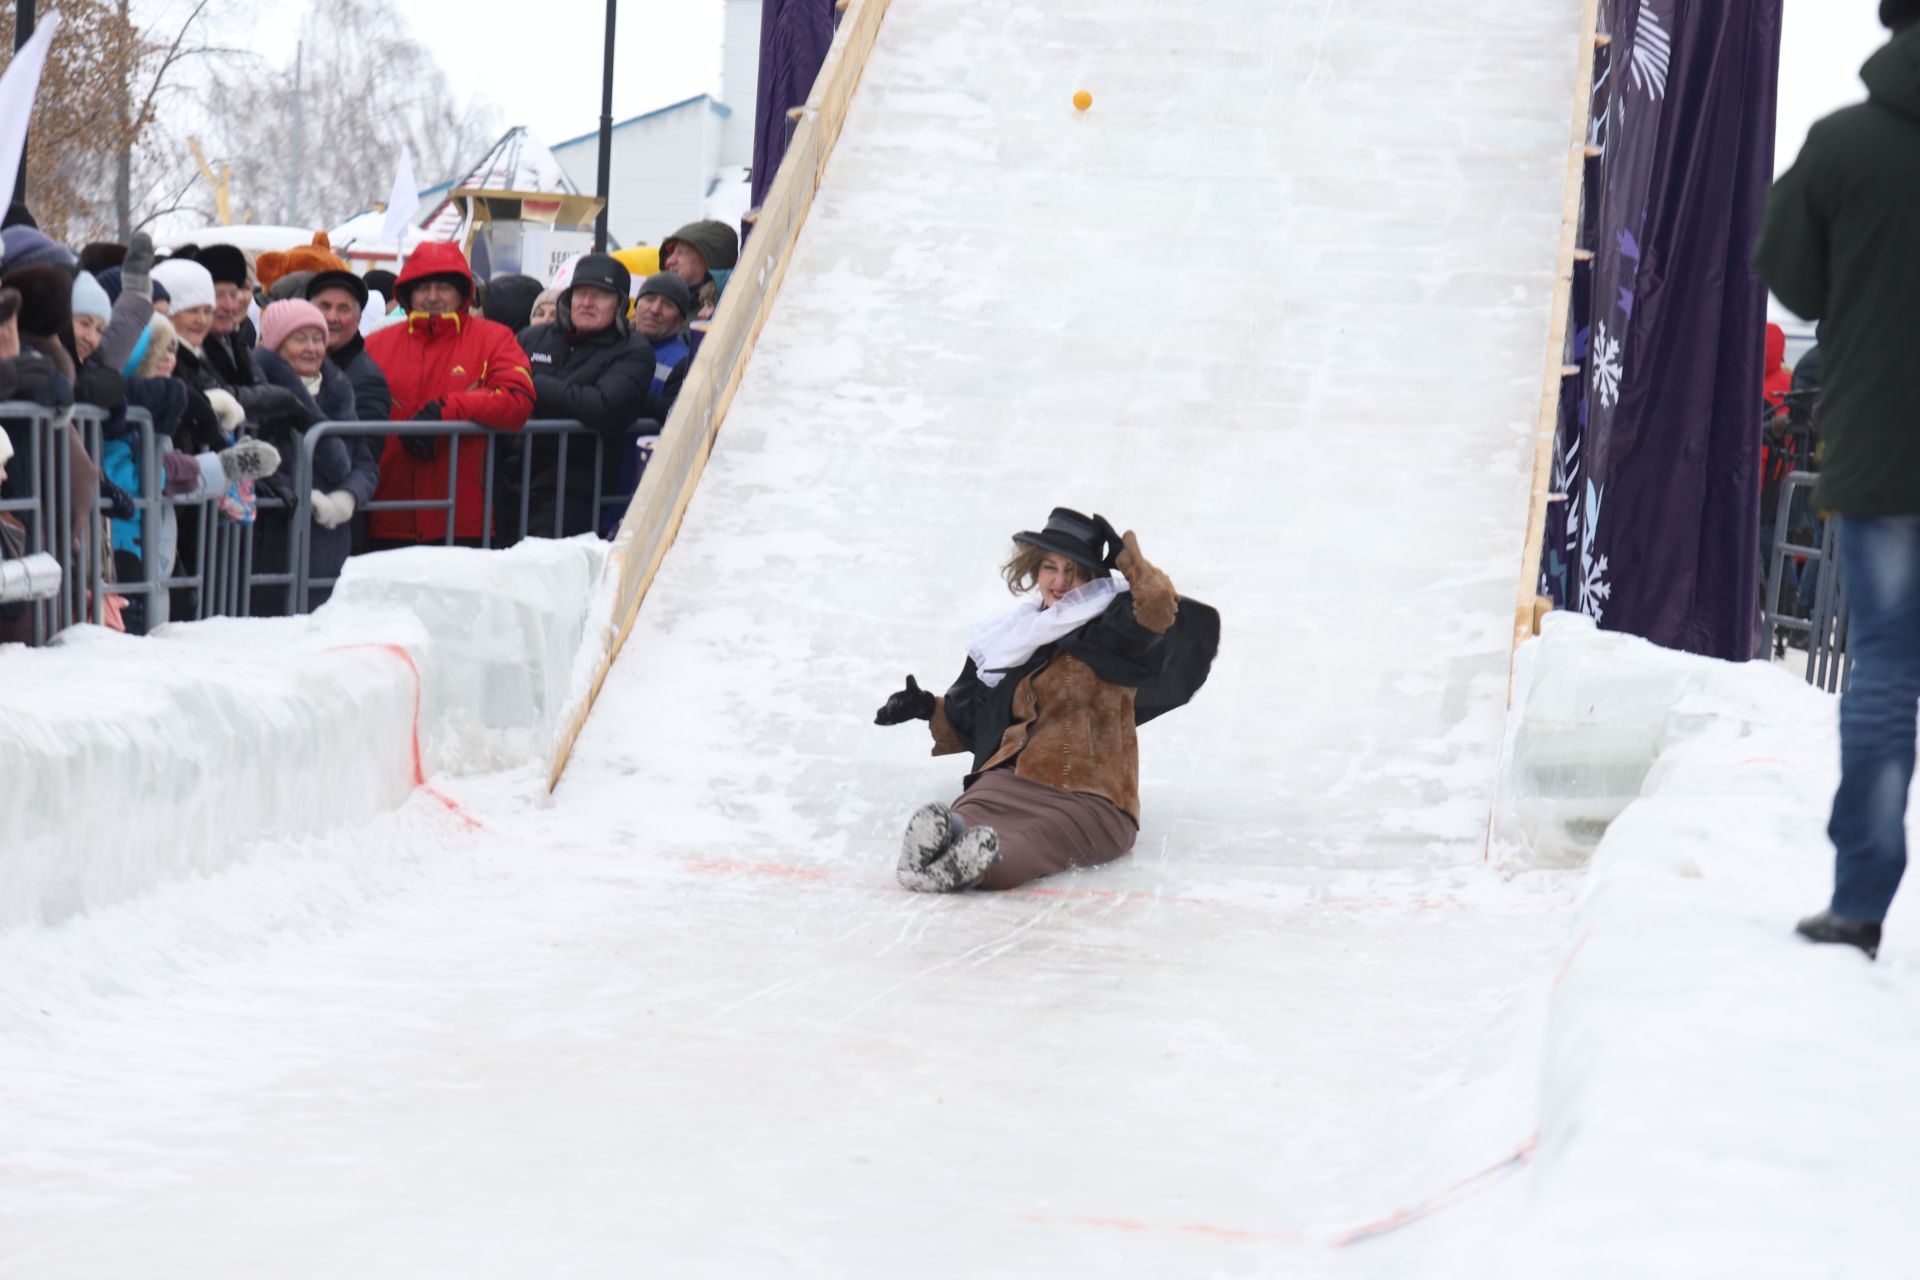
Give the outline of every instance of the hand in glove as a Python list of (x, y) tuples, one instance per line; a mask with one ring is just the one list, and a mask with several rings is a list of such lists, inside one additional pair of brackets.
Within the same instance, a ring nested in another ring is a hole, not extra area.
[(155, 256), (152, 239), (145, 231), (136, 233), (131, 237), (127, 254), (122, 264), (122, 291), (144, 298), (152, 298), (150, 275)]
[[(399, 441), (404, 450), (418, 462), (432, 462), (437, 454), (437, 436), (422, 434), (400, 434)], [(418, 421), (441, 421), (442, 407), (438, 401), (431, 401), (415, 411), (414, 419)]]
[(350, 491), (338, 490), (326, 493), (314, 489), (309, 496), (315, 522), (325, 529), (334, 529), (350, 520), (358, 505), (355, 497)]
[(911, 674), (906, 677), (905, 688), (891, 695), (876, 713), (874, 723), (883, 726), (897, 725), (912, 719), (931, 720), (935, 706), (935, 699), (933, 694), (920, 688)]
[(271, 445), (256, 438), (247, 438), (218, 454), (223, 473), (230, 483), (276, 473), (281, 461), (280, 453)]
[(101, 508), (115, 520), (130, 521), (137, 517), (138, 511), (133, 496), (115, 482), (102, 475), (99, 481)]

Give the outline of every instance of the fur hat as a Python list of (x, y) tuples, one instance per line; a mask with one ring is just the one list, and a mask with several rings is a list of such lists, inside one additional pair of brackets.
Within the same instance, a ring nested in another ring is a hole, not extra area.
[(318, 308), (303, 298), (292, 298), (270, 303), (261, 314), (258, 348), (276, 352), (282, 343), (296, 331), (310, 327), (318, 329), (324, 339), (328, 331), (325, 318)]
[(195, 259), (207, 270), (215, 284), (227, 283), (244, 289), (248, 287), (250, 275), (249, 264), (246, 254), (240, 248), (227, 244), (216, 244), (199, 248)]
[(70, 250), (31, 226), (16, 225), (0, 230), (0, 262), (8, 270), (44, 265), (54, 265), (72, 270), (76, 259)]
[(19, 315), (19, 329), (25, 335), (52, 339), (70, 327), (73, 292), (73, 278), (63, 266), (41, 265), (8, 270), (4, 284), (19, 291), (22, 300)]
[(394, 271), (376, 268), (369, 270), (362, 275), (362, 280), (370, 291), (378, 291), (382, 296), (390, 301), (394, 300), (394, 292), (398, 277)]
[(635, 300), (649, 296), (662, 296), (678, 308), (683, 319), (690, 317), (694, 311), (691, 291), (678, 275), (670, 272), (659, 272), (649, 276), (641, 285)]
[(1920, 22), (1920, 0), (1881, 0), (1879, 13), (1882, 23), (1891, 30), (1898, 31)]
[(71, 315), (76, 316), (91, 316), (105, 321), (110, 318), (113, 304), (105, 290), (90, 272), (82, 271), (73, 279), (71, 295)]
[(192, 259), (174, 258), (157, 264), (153, 269), (152, 277), (156, 284), (165, 288), (170, 296), (172, 307), (177, 312), (203, 306), (210, 307), (215, 304), (216, 298), (213, 279), (208, 269)]
[(347, 271), (347, 263), (332, 251), (327, 233), (320, 231), (315, 233), (312, 243), (284, 252), (271, 252), (260, 254), (255, 267), (259, 285), (270, 292), (274, 284), (286, 276), (298, 272)]
[(122, 244), (106, 242), (91, 242), (83, 247), (78, 256), (78, 264), (81, 270), (89, 272), (97, 276), (107, 269), (121, 266), (127, 256), (128, 248)]

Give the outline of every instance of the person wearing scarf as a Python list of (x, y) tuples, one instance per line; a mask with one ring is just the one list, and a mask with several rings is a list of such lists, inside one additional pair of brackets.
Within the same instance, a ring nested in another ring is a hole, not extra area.
[(1179, 597), (1167, 575), (1146, 560), (1133, 531), (1119, 536), (1104, 518), (1055, 507), (1043, 530), (1014, 534), (1015, 552), (1002, 571), (1011, 592), (1026, 597), (1015, 609), (974, 626), (962, 674), (941, 698), (919, 687), (913, 676), (875, 714), (879, 725), (928, 720), (935, 755), (971, 752), (974, 764), (955, 803), (923, 805), (908, 821), (896, 874), (905, 888), (926, 892), (1011, 888), (1062, 870), (1111, 862), (1132, 849), (1140, 821), (1136, 726), (1187, 702), (1205, 681), (1218, 645), (1219, 617), (1209, 606)]

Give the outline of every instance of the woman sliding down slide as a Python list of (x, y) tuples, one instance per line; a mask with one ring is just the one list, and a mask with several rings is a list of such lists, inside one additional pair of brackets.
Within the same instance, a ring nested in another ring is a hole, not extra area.
[(1144, 558), (1134, 532), (1119, 536), (1104, 518), (1056, 507), (1041, 532), (1021, 532), (1003, 574), (1014, 595), (1034, 593), (1015, 609), (974, 627), (964, 670), (942, 699), (920, 688), (913, 677), (877, 711), (876, 725), (930, 720), (935, 756), (970, 751), (975, 763), (955, 803), (924, 805), (908, 821), (897, 871), (902, 885), (924, 892), (1010, 888), (1063, 869), (1111, 862), (1133, 847), (1139, 822), (1137, 725), (1187, 702), (1205, 680), (1218, 643), (1219, 615), (1202, 603), (1178, 597), (1169, 578)]

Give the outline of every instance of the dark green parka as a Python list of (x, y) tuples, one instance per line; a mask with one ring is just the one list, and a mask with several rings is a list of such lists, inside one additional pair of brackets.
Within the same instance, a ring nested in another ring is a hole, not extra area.
[(1902, 30), (1862, 68), (1870, 98), (1817, 121), (1794, 165), (1776, 181), (1770, 193), (1755, 263), (1775, 297), (1804, 318), (1821, 320), (1823, 451), (1814, 502), (1822, 509), (1855, 516), (1920, 514), (1920, 25)]

